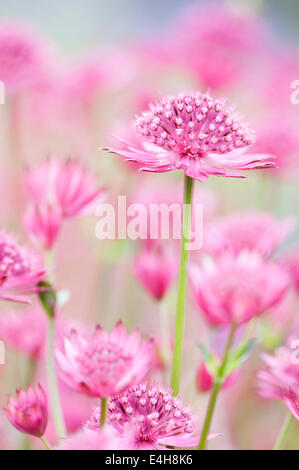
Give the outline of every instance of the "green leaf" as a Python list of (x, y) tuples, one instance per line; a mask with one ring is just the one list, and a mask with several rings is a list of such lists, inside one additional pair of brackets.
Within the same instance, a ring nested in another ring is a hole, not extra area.
[(257, 343), (257, 341), (254, 337), (254, 339), (251, 339), (244, 343), (240, 342), (242, 343), (234, 350), (230, 353), (228, 360), (228, 362), (225, 369), (224, 378), (225, 378), (238, 368), (249, 356), (253, 349)]
[(40, 290), (38, 293), (39, 299), (45, 311), (50, 318), (52, 318), (55, 316), (56, 304), (56, 293), (54, 289), (52, 287), (51, 283), (47, 281), (43, 281), (39, 282), (38, 286)]
[(200, 349), (203, 360), (205, 364), (205, 365), (212, 376), (214, 376), (217, 374), (220, 364), (219, 359), (212, 354), (204, 345), (200, 345)]

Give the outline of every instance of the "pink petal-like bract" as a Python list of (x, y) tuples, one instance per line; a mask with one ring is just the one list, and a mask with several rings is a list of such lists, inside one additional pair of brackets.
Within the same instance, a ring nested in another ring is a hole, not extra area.
[(287, 346), (283, 346), (278, 348), (274, 355), (264, 354), (262, 357), (266, 367), (266, 368), (258, 372), (258, 390), (260, 395), (266, 398), (279, 399), (283, 400), (297, 420), (299, 420), (299, 370), (298, 366), (299, 358), (299, 350), (293, 349)]

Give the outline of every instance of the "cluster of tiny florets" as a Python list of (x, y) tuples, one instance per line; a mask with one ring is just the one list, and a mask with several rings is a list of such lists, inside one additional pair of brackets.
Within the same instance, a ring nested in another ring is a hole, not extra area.
[[(133, 429), (135, 443), (137, 447), (147, 443), (151, 445), (158, 442), (162, 439), (172, 436), (185, 436), (194, 433), (196, 425), (196, 419), (191, 413), (189, 409), (184, 407), (179, 399), (172, 396), (170, 391), (159, 386), (154, 386), (149, 388), (144, 384), (136, 385), (121, 395), (110, 399), (109, 403), (108, 420), (121, 433), (128, 427), (132, 433)], [(100, 406), (96, 406), (92, 414), (85, 424), (88, 429), (98, 429), (100, 420)]]
[(18, 246), (4, 234), (0, 234), (0, 279), (6, 279), (7, 277), (24, 275), (30, 271), (30, 265), (29, 260)]
[(150, 110), (137, 118), (136, 125), (137, 132), (154, 144), (171, 151), (179, 152), (183, 155), (200, 156), (209, 153), (226, 153), (238, 148), (254, 143), (253, 132), (249, 131), (232, 108), (225, 109), (223, 102), (214, 98), (209, 94), (202, 94), (198, 92), (180, 93), (177, 98), (173, 96), (165, 97), (160, 102), (150, 105)]

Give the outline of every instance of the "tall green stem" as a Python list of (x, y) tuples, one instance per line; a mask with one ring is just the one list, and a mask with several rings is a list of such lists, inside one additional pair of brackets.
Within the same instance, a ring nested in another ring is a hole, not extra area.
[(54, 318), (48, 317), (48, 346), (47, 363), (48, 383), (51, 403), (51, 407), (58, 437), (66, 437), (66, 432), (63, 414), (61, 406), (59, 393), (56, 372), (56, 366), (54, 353), (55, 347), (55, 322)]
[(285, 446), (289, 432), (293, 422), (293, 415), (290, 413), (288, 413), (282, 427), (273, 449), (274, 450), (283, 450)]
[(101, 427), (105, 424), (107, 412), (107, 398), (103, 397), (105, 398), (101, 398), (101, 412), (100, 423), (100, 427)]
[(182, 358), (183, 337), (184, 329), (184, 316), (185, 302), (187, 277), (188, 248), (187, 250), (186, 245), (189, 241), (191, 228), (192, 202), (193, 179), (185, 175), (184, 197), (183, 226), (182, 227), (181, 252), (179, 274), (178, 289), (177, 306), (175, 330), (174, 347), (172, 369), (172, 376), (171, 383), (174, 396), (178, 395), (180, 387), (181, 364)]
[(222, 385), (225, 378), (225, 371), (228, 360), (229, 354), (233, 342), (236, 326), (232, 325), (231, 329), (226, 345), (222, 361), (215, 378), (207, 410), (203, 428), (201, 437), (198, 449), (203, 451), (205, 448), (207, 439), (209, 432), (216, 403), (218, 395), (220, 391)]

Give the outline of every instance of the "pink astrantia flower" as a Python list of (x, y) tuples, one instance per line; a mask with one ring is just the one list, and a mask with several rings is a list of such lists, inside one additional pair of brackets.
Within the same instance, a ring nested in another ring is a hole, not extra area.
[(140, 333), (137, 329), (128, 335), (123, 322), (119, 321), (109, 334), (98, 325), (90, 343), (78, 334), (76, 330), (72, 330), (70, 337), (65, 337), (64, 344), (64, 351), (56, 350), (56, 356), (63, 381), (72, 389), (90, 396), (101, 397), (112, 397), (124, 391), (134, 383), (143, 379), (149, 370), (153, 355), (153, 349), (152, 340), (142, 341)]
[(214, 255), (220, 255), (224, 250), (228, 250), (237, 255), (244, 250), (256, 251), (263, 256), (269, 256), (280, 245), (293, 229), (295, 225), (295, 221), (292, 217), (288, 217), (282, 220), (276, 220), (271, 214), (260, 212), (245, 212), (232, 214), (218, 220), (214, 221), (206, 228), (205, 237), (205, 249)]
[(197, 79), (206, 86), (215, 90), (230, 86), (236, 82), (247, 68), (250, 60), (255, 59), (255, 64), (258, 55), (264, 51), (266, 35), (261, 20), (250, 15), (242, 14), (227, 5), (217, 2), (210, 1), (202, 4), (195, 3), (183, 8), (172, 29), (172, 48), (175, 54), (176, 61), (180, 61), (184, 67), (191, 70)]
[(266, 366), (266, 369), (259, 372), (258, 375), (258, 389), (260, 395), (266, 398), (279, 399), (283, 400), (297, 420), (299, 420), (299, 375), (298, 360), (299, 354), (293, 349), (292, 351), (288, 346), (283, 346), (276, 351), (275, 355), (263, 354), (262, 357)]
[(24, 224), (28, 234), (45, 250), (48, 250), (52, 248), (58, 236), (62, 221), (62, 213), (59, 206), (48, 203), (44, 205), (40, 204), (34, 204), (29, 206), (24, 217)]
[[(122, 435), (128, 432), (133, 432), (132, 448), (137, 449), (165, 449), (165, 446), (192, 447), (198, 443), (199, 438), (192, 436), (195, 431), (197, 419), (191, 414), (190, 410), (184, 407), (179, 399), (172, 396), (171, 391), (156, 385), (150, 388), (143, 384), (135, 386), (123, 394), (109, 401), (108, 420)], [(87, 428), (92, 429), (99, 428), (100, 410), (98, 406), (86, 424)]]
[(9, 93), (14, 93), (19, 91), (38, 82), (44, 74), (48, 66), (48, 52), (46, 47), (42, 45), (41, 38), (36, 35), (32, 32), (20, 25), (7, 23), (2, 23), (0, 27), (0, 79), (4, 82), (5, 86)]
[(7, 345), (9, 344), (14, 348), (36, 359), (40, 357), (43, 351), (46, 339), (47, 321), (43, 311), (30, 307), (23, 312), (18, 313), (16, 312), (9, 312), (1, 314), (0, 319), (0, 337)]
[(93, 213), (94, 209), (103, 199), (106, 194), (106, 190), (102, 188), (98, 188), (96, 177), (92, 174), (88, 173), (85, 168), (78, 163), (74, 158), (69, 158), (66, 162), (62, 163), (53, 159), (47, 159), (41, 162), (38, 166), (31, 168), (27, 168), (25, 179), (26, 188), (30, 197), (34, 202), (57, 205), (61, 210), (63, 217), (73, 217)]
[(179, 169), (184, 170), (187, 176), (204, 182), (210, 175), (230, 177), (244, 177), (243, 173), (234, 170), (243, 170), (269, 167), (274, 165), (269, 160), (269, 155), (253, 154), (245, 154), (246, 148), (255, 141), (252, 134), (241, 121), (239, 116), (230, 108), (224, 109), (224, 103), (212, 97), (209, 93), (205, 94), (191, 91), (182, 93), (177, 96), (164, 97), (161, 101), (150, 106), (148, 111), (136, 120), (136, 130), (141, 137), (138, 145), (121, 141), (122, 149), (109, 148), (105, 149), (119, 155), (130, 161), (135, 161), (142, 165), (144, 170), (156, 172), (165, 172)]
[(45, 392), (39, 383), (35, 391), (30, 385), (27, 391), (21, 389), (17, 390), (17, 397), (16, 399), (9, 395), (7, 407), (5, 410), (8, 418), (12, 425), (20, 431), (40, 438), (45, 432), (48, 418), (47, 403), (47, 398)]
[(62, 440), (60, 445), (57, 450), (122, 450), (129, 449), (129, 440), (119, 435), (119, 434), (111, 425), (107, 425), (101, 429), (92, 430), (85, 428), (82, 429), (75, 434), (68, 437)]
[(254, 147), (254, 150), (258, 152), (263, 152), (275, 155), (275, 161), (277, 164), (277, 168), (272, 169), (271, 174), (277, 177), (281, 177), (298, 181), (299, 175), (299, 146), (298, 125), (294, 118), (290, 115), (289, 111), (284, 113), (283, 114), (280, 109), (278, 113), (272, 111), (270, 116), (267, 116), (259, 129), (259, 138)]
[(200, 267), (196, 265), (191, 266), (190, 271), (191, 282), (195, 299), (198, 305), (212, 325), (223, 325), (232, 323), (241, 324), (250, 320), (253, 316), (262, 314), (279, 303), (284, 298), (290, 283), (289, 277), (283, 268), (271, 262), (263, 260), (257, 253), (242, 252), (238, 257), (227, 252), (216, 261), (208, 260)]
[(161, 300), (167, 292), (175, 278), (178, 267), (178, 261), (174, 253), (171, 252), (159, 245), (159, 247), (153, 247), (142, 251), (133, 261), (133, 270), (136, 277), (154, 299)]
[(3, 230), (0, 233), (0, 299), (22, 302), (30, 302), (26, 295), (27, 294), (37, 292), (38, 288), (37, 287), (38, 282), (42, 280), (46, 273), (45, 270), (39, 268), (37, 259), (28, 249), (17, 244), (13, 236), (6, 234)]

